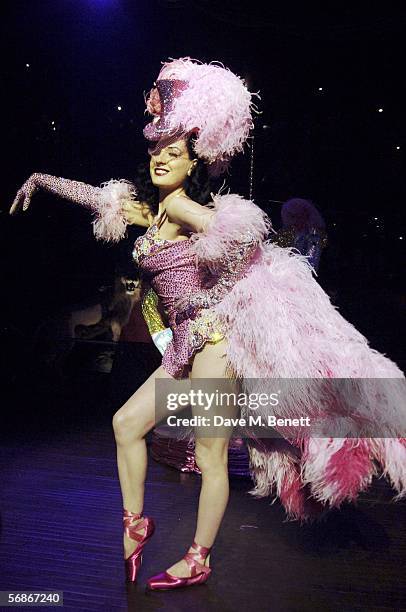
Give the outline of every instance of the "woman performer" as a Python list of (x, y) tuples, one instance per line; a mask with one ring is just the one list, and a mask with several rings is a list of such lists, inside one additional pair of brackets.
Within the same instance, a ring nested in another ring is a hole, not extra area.
[[(307, 257), (265, 241), (271, 227), (268, 217), (253, 203), (235, 194), (213, 195), (209, 207), (190, 196), (193, 177), (199, 184), (207, 171), (212, 177), (223, 173), (235, 153), (242, 150), (252, 127), (252, 96), (241, 79), (223, 66), (184, 58), (165, 63), (147, 101), (147, 109), (155, 118), (143, 130), (150, 143), (150, 177), (156, 193), (153, 201), (145, 202), (132, 183), (112, 180), (100, 188), (43, 174), (33, 174), (19, 191), (10, 212), (27, 209), (31, 195), (40, 188), (91, 208), (95, 215), (95, 236), (114, 241), (123, 237), (128, 222), (147, 228), (145, 234), (136, 240), (132, 256), (165, 308), (172, 335), (159, 367), (113, 417), (124, 512), (124, 547), (128, 579), (135, 581), (142, 561), (143, 548), (154, 532), (153, 519), (142, 515), (147, 458), (144, 436), (156, 423), (155, 383), (161, 379), (183, 381), (192, 387), (204, 379), (210, 383), (238, 381), (245, 393), (258, 397), (270, 381), (287, 382), (287, 393), (280, 397), (276, 409), (269, 404), (256, 406), (256, 416), (277, 418), (276, 424), (261, 429), (279, 436), (266, 442), (252, 431), (247, 434), (250, 456), (250, 469), (256, 485), (251, 494), (263, 497), (275, 489), (290, 516), (304, 520), (310, 516), (312, 500), (331, 507), (353, 499), (368, 486), (379, 465), (400, 495), (405, 494), (406, 447), (404, 438), (404, 390), (395, 386), (406, 379), (395, 363), (368, 346), (368, 341), (339, 314), (313, 276)], [(214, 437), (196, 435), (195, 454), (202, 475), (195, 538), (183, 558), (147, 582), (148, 589), (169, 589), (204, 583), (210, 575), (210, 553), (226, 508), (229, 492), (227, 461), (230, 428), (222, 427)], [(310, 431), (293, 423), (302, 414), (317, 423)], [(238, 404), (229, 407), (228, 415), (238, 415)], [(249, 418), (249, 407), (241, 405), (241, 416)], [(293, 422), (290, 427), (278, 424), (280, 419)], [(340, 379), (334, 389), (326, 383)], [(292, 384), (300, 376), (304, 384)], [(372, 437), (371, 426), (378, 425)]]

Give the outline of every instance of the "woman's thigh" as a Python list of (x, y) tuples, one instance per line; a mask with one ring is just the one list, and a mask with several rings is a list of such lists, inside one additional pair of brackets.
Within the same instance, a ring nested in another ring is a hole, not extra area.
[(226, 367), (226, 354), (227, 342), (225, 339), (214, 344), (208, 342), (195, 354), (190, 377), (191, 379), (212, 378), (227, 378)]
[[(187, 379), (175, 382), (175, 378), (166, 371), (162, 365), (157, 368), (116, 413), (113, 418), (113, 427), (116, 434), (127, 435), (132, 435), (143, 436), (167, 415), (165, 403), (165, 394), (155, 392), (159, 389), (160, 381), (173, 381), (179, 391), (189, 392), (190, 388), (190, 381)], [(182, 410), (185, 408), (171, 409), (171, 413)]]
[(214, 344), (208, 343), (195, 355), (190, 377), (191, 381), (191, 388), (195, 393), (195, 397), (202, 398), (198, 406), (192, 406), (193, 416), (207, 417), (204, 421), (200, 419), (199, 424), (194, 428), (197, 447), (199, 443), (219, 449), (223, 449), (228, 446), (228, 442), (234, 428), (230, 419), (236, 419), (239, 414), (239, 408), (236, 401), (237, 383), (227, 375), (226, 360), (226, 339)]

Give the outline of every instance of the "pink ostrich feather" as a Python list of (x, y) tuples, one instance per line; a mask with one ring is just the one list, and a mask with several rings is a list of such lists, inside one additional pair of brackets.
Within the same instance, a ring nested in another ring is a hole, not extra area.
[(168, 114), (168, 121), (174, 130), (181, 128), (186, 133), (198, 130), (198, 137), (194, 146), (197, 155), (212, 165), (212, 174), (218, 174), (225, 170), (227, 163), (234, 154), (241, 152), (253, 126), (252, 111), (258, 112), (252, 100), (254, 95), (259, 97), (258, 93), (249, 92), (243, 80), (219, 62), (204, 63), (187, 57), (165, 62), (157, 79), (178, 79), (188, 81), (188, 87), (176, 100), (172, 110)]
[[(282, 248), (270, 242), (260, 243), (270, 228), (265, 213), (253, 203), (233, 194), (213, 197), (216, 213), (210, 220), (204, 232), (194, 234), (191, 239), (191, 248), (200, 263), (215, 271), (224, 256), (228, 256), (240, 239), (248, 235), (261, 244), (261, 255), (250, 267), (248, 272), (213, 309), (227, 329), (227, 366), (243, 379), (264, 379), (265, 387), (269, 378), (310, 379), (305, 385), (291, 387), (289, 396), (280, 405), (281, 416), (296, 417), (304, 414), (318, 418), (328, 416), (332, 421), (342, 419), (346, 428), (348, 417), (357, 416), (358, 432), (373, 421), (388, 435), (399, 434), (404, 428), (404, 405), (406, 385), (404, 374), (396, 364), (370, 346), (367, 339), (341, 315), (313, 276), (312, 269), (305, 256), (296, 254), (292, 249)], [(340, 388), (339, 398), (330, 398), (328, 386), (319, 384), (322, 378), (349, 379)], [(261, 381), (254, 381), (259, 392)]]
[[(309, 379), (308, 383), (295, 386), (292, 381), (289, 396), (279, 404), (280, 416), (297, 417), (305, 414), (315, 418), (334, 417), (345, 420), (354, 416), (353, 426), (359, 433), (372, 422), (389, 436), (398, 434), (404, 430), (405, 375), (396, 364), (370, 346), (367, 339), (341, 315), (313, 276), (312, 269), (305, 257), (269, 242), (262, 245), (261, 257), (214, 309), (226, 327), (228, 367), (243, 379), (266, 379), (277, 377), (287, 379)], [(224, 214), (218, 213), (213, 217), (204, 237), (200, 235), (193, 247), (200, 258), (215, 265), (215, 259), (226, 253), (240, 233), (250, 231), (257, 237), (265, 230), (263, 212), (254, 205), (230, 194), (227, 199), (219, 198), (216, 205)], [(327, 387), (320, 384), (320, 380), (326, 377), (348, 379), (341, 387), (339, 399), (330, 398)], [(255, 381), (256, 390), (260, 391), (261, 381)], [(226, 215), (226, 205), (231, 214)]]
[[(244, 380), (247, 392), (266, 392), (271, 378), (283, 378), (285, 386), (289, 391), (279, 400), (278, 416), (296, 418), (305, 415), (339, 429), (340, 424), (351, 433), (360, 435), (375, 422), (376, 431), (384, 431), (387, 436), (401, 435), (404, 428), (405, 378), (396, 364), (370, 347), (366, 338), (341, 316), (314, 278), (307, 262), (278, 247), (273, 248), (270, 244), (266, 262), (255, 264), (245, 278), (241, 279), (214, 309), (226, 328), (227, 340), (227, 366)], [(344, 379), (339, 398), (331, 398), (331, 388), (321, 380), (328, 377)], [(266, 419), (266, 409), (261, 413)], [(300, 385), (294, 379), (301, 379)]]
[(399, 493), (394, 499), (400, 499), (406, 497), (406, 438), (375, 438), (372, 442), (371, 446), (374, 459), (381, 465), (383, 473), (390, 481), (393, 487)]
[(212, 202), (208, 206), (215, 212), (204, 231), (193, 234), (190, 239), (191, 250), (197, 257), (198, 262), (209, 264), (210, 269), (215, 269), (218, 262), (229, 254), (231, 246), (235, 247), (248, 232), (254, 241), (262, 243), (271, 229), (271, 221), (263, 211), (251, 201), (246, 200), (239, 195), (233, 194), (216, 195), (212, 194)]
[(310, 521), (318, 517), (323, 509), (322, 505), (311, 499), (305, 483), (301, 480), (300, 459), (292, 452), (293, 448), (285, 440), (272, 440), (265, 451), (260, 449), (258, 445), (250, 440), (248, 446), (250, 466), (250, 470), (255, 486), (248, 493), (254, 497), (260, 498), (269, 496), (274, 493), (273, 503), (279, 498), (285, 509), (288, 520)]
[(286, 473), (282, 481), (282, 485), (279, 494), (280, 499), (287, 512), (288, 516), (289, 517), (303, 520), (308, 517), (305, 509), (305, 496), (303, 484), (300, 479), (300, 475), (294, 467), (290, 472)]
[(309, 484), (313, 495), (316, 499), (332, 506), (338, 507), (344, 501), (352, 501), (370, 485), (373, 476), (378, 473), (372, 460), (371, 445), (369, 439), (355, 439), (321, 438), (309, 440), (307, 451), (304, 457), (302, 472), (303, 481)]
[(122, 212), (122, 206), (125, 201), (131, 200), (135, 201), (137, 195), (134, 185), (124, 179), (118, 180), (112, 179), (102, 184), (100, 194), (98, 209), (94, 213), (96, 218), (93, 222), (94, 234), (97, 239), (109, 242), (117, 242), (125, 236), (127, 222)]
[[(290, 391), (279, 400), (278, 417), (296, 418), (305, 415), (323, 424), (331, 433), (323, 437), (304, 436), (295, 442), (308, 443), (307, 454), (302, 458), (301, 476), (319, 502), (337, 506), (346, 499), (351, 500), (369, 485), (376, 470), (375, 458), (401, 497), (406, 492), (406, 446), (394, 438), (404, 437), (406, 384), (405, 376), (396, 363), (370, 346), (368, 340), (349, 322), (343, 317), (317, 282), (307, 258), (298, 254), (292, 249), (282, 248), (270, 242), (261, 243), (260, 256), (249, 268), (247, 273), (213, 309), (224, 325), (227, 339), (226, 355), (228, 368), (240, 379), (246, 392), (267, 392), (271, 378), (283, 378)], [(214, 197), (215, 214), (204, 231), (193, 236), (191, 246), (201, 264), (215, 271), (222, 257), (230, 253), (238, 240), (249, 233), (261, 242), (269, 227), (263, 212), (253, 203), (233, 194)], [(287, 477), (290, 460), (264, 450), (250, 448), (251, 463), (256, 484), (253, 494), (266, 497), (273, 486), (284, 496), (287, 507), (299, 509), (301, 488), (296, 489), (292, 471)], [(388, 441), (379, 443), (364, 434), (372, 424)], [(328, 385), (322, 383), (334, 378), (343, 379), (334, 396)], [(256, 413), (266, 419), (268, 408), (260, 406)], [(305, 382), (300, 385), (294, 384), (298, 377)], [(292, 491), (291, 502), (286, 501)]]

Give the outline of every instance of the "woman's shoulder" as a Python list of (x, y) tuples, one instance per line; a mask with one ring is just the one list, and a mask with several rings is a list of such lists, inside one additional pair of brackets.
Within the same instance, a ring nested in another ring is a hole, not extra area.
[(170, 221), (183, 227), (190, 232), (198, 232), (203, 230), (206, 226), (209, 218), (213, 215), (213, 211), (207, 206), (199, 203), (184, 195), (180, 195), (171, 199), (166, 206), (166, 211)]
[(271, 221), (263, 210), (251, 201), (245, 199), (237, 194), (212, 195), (213, 201), (210, 208), (212, 216), (204, 230), (196, 233), (191, 237), (190, 250), (202, 261), (211, 261), (228, 255), (237, 244), (250, 243), (262, 243), (267, 237), (272, 228)]
[(175, 196), (170, 200), (166, 206), (166, 211), (169, 216), (179, 215), (183, 210), (191, 210), (202, 211), (207, 210), (207, 206), (199, 203), (194, 200), (186, 195), (181, 195)]
[(212, 194), (213, 201), (212, 208), (215, 214), (211, 223), (212, 231), (223, 232), (236, 239), (240, 236), (247, 233), (251, 233), (259, 239), (265, 238), (268, 234), (272, 226), (270, 219), (265, 212), (256, 204), (251, 200), (246, 199), (241, 195), (233, 193), (225, 194)]

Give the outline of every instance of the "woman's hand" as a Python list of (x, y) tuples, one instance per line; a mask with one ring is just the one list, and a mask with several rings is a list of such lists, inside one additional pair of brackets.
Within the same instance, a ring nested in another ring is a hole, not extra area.
[(150, 209), (147, 205), (140, 202), (128, 199), (129, 200), (124, 201), (121, 207), (121, 211), (128, 224), (133, 225), (137, 225), (145, 227), (149, 227), (149, 225), (152, 219), (152, 215)]
[(30, 205), (31, 199), (34, 194), (38, 189), (35, 183), (36, 174), (32, 174), (26, 182), (22, 186), (18, 191), (9, 212), (10, 215), (14, 215), (21, 210), (26, 211)]

